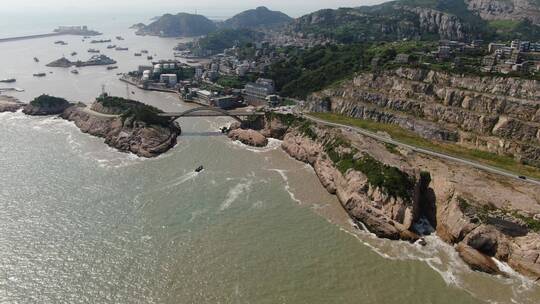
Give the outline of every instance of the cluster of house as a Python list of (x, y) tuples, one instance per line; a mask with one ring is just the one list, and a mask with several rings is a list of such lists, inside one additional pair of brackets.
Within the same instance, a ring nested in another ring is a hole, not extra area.
[(533, 43), (526, 41), (513, 40), (509, 45), (502, 43), (490, 43), (488, 46), (488, 51), (489, 55), (485, 56), (482, 61), (482, 71), (487, 72), (496, 72), (506, 74), (513, 72), (524, 74), (532, 74), (540, 72), (540, 42)]
[(295, 47), (308, 48), (316, 46), (331, 44), (333, 41), (328, 38), (317, 37), (315, 34), (293, 33), (284, 34), (282, 31), (274, 31), (270, 30), (265, 32), (265, 36), (268, 42), (272, 45), (277, 45), (285, 47)]
[(184, 100), (198, 103), (199, 104), (218, 107), (225, 109), (227, 109), (250, 105), (251, 106), (264, 106), (277, 107), (281, 102), (281, 98), (276, 94), (274, 83), (271, 79), (258, 78), (254, 83), (247, 83), (243, 89), (232, 89), (225, 91), (218, 91), (207, 88), (202, 88), (197, 86), (187, 85), (183, 86), (180, 91)]
[[(220, 73), (219, 69), (215, 70), (216, 62), (205, 65), (200, 65), (195, 67), (195, 74), (193, 79), (183, 80), (178, 79), (177, 75), (181, 69), (190, 67), (184, 63), (174, 60), (162, 60), (149, 65), (138, 66), (138, 70), (130, 75), (136, 84), (145, 89), (158, 90), (164, 90), (180, 92), (183, 97), (186, 101), (192, 101), (200, 104), (228, 109), (245, 105), (260, 106), (278, 106), (281, 100), (276, 94), (275, 86), (273, 81), (269, 79), (259, 78), (255, 82), (246, 84), (244, 89), (212, 90), (214, 78), (209, 76), (212, 73)], [(228, 75), (224, 73), (220, 75)]]
[(214, 81), (222, 75), (243, 77), (250, 73), (259, 74), (263, 73), (275, 62), (281, 59), (281, 55), (272, 48), (268, 42), (259, 42), (254, 44), (254, 52), (249, 57), (242, 54), (242, 49), (236, 46), (232, 48), (224, 50), (224, 52), (211, 57), (211, 62), (206, 70), (196, 72), (196, 76), (209, 81)]
[[(534, 43), (527, 41), (514, 40), (510, 44), (498, 43), (490, 43), (486, 46), (482, 40), (475, 40), (469, 43), (455, 41), (441, 40), (436, 50), (430, 52), (404, 53), (397, 54), (393, 62), (400, 64), (408, 64), (420, 61), (423, 65), (428, 65), (433, 62), (451, 62), (453, 68), (464, 65), (464, 58), (478, 58), (478, 60), (469, 61), (468, 65), (472, 65), (480, 71), (488, 73), (501, 73), (503, 74), (516, 73), (523, 75), (528, 75), (540, 73), (540, 42)], [(380, 58), (377, 57), (372, 60), (372, 66), (377, 67), (380, 63)]]

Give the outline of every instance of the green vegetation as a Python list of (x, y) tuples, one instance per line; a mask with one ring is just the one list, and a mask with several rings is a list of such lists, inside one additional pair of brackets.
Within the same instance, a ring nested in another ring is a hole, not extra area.
[(520, 23), (519, 21), (511, 20), (492, 20), (488, 22), (489, 26), (497, 30), (506, 31), (511, 31), (516, 28), (519, 24)]
[(297, 105), (297, 102), (293, 100), (288, 98), (284, 98), (283, 102), (282, 103), (283, 106), (293, 106)]
[(485, 205), (481, 205), (477, 202), (472, 202), (458, 195), (457, 199), (460, 210), (465, 214), (469, 216), (475, 216), (479, 219), (481, 223), (488, 224), (490, 223), (490, 218), (494, 218), (501, 217), (501, 215), (508, 216), (512, 217), (522, 222), (523, 224), (528, 230), (536, 232), (540, 232), (540, 221), (530, 216), (524, 215), (517, 211), (504, 208), (503, 209), (499, 209), (494, 206), (489, 204)]
[[(414, 190), (415, 179), (397, 168), (389, 166), (378, 161), (368, 154), (364, 154), (360, 157), (354, 157), (359, 152), (349, 144), (344, 138), (339, 137), (325, 144), (325, 151), (329, 157), (336, 166), (340, 172), (345, 173), (351, 169), (361, 172), (368, 178), (369, 185), (380, 188), (384, 193), (393, 197), (399, 197), (411, 203), (413, 188)], [(344, 153), (342, 151), (351, 151)]]
[[(345, 137), (338, 136), (327, 142), (324, 145), (325, 152), (340, 172), (344, 173), (351, 169), (361, 172), (366, 175), (370, 184), (375, 187), (379, 187), (384, 193), (393, 197), (398, 197), (402, 198), (406, 201), (411, 202), (413, 189), (416, 182), (414, 178), (403, 172), (397, 168), (389, 166), (380, 162), (367, 154), (361, 155), (361, 157), (355, 157), (358, 152)], [(298, 131), (313, 140), (318, 138), (313, 128), (314, 124), (309, 120), (289, 114), (282, 114), (271, 112), (267, 112), (265, 117), (269, 120), (276, 118), (280, 120), (283, 124), (289, 127), (297, 127)]]
[(496, 32), (495, 39), (502, 41), (506, 41), (514, 39), (528, 40), (533, 41), (540, 39), (540, 26), (534, 24), (527, 19), (519, 21), (509, 20), (497, 20), (489, 21), (488, 26), (490, 30)]
[[(360, 43), (341, 45), (332, 45), (318, 46), (307, 49), (303, 49), (291, 47), (277, 50), (287, 58), (274, 63), (263, 76), (274, 80), (280, 95), (287, 97), (293, 97), (305, 99), (309, 94), (341, 83), (357, 74), (371, 71), (392, 70), (403, 67), (431, 70), (454, 74), (464, 74), (474, 76), (487, 76), (516, 77), (528, 79), (540, 79), (540, 73), (529, 75), (522, 75), (517, 73), (501, 74), (486, 73), (481, 71), (483, 57), (487, 55), (484, 50), (468, 50), (460, 54), (457, 58), (441, 61), (432, 56), (431, 52), (437, 50), (438, 42), (428, 41), (397, 41), (393, 42)], [(395, 63), (397, 54), (410, 54), (410, 63)]]
[(199, 40), (199, 46), (201, 49), (214, 51), (215, 52), (222, 52), (224, 49), (231, 48), (234, 46), (242, 46), (262, 39), (263, 34), (259, 32), (247, 29), (223, 29), (210, 33), (204, 37)]
[(427, 140), (412, 132), (395, 125), (381, 123), (353, 118), (331, 113), (311, 113), (312, 116), (328, 121), (357, 127), (374, 132), (386, 132), (394, 139), (406, 144), (417, 147), (431, 150), (437, 152), (470, 160), (502, 169), (510, 172), (535, 178), (540, 178), (540, 168), (535, 167), (520, 163), (510, 156), (496, 155), (498, 154), (463, 147), (456, 144), (442, 142), (438, 142)]
[(523, 215), (515, 211), (511, 214), (515, 217), (523, 221), (529, 230), (535, 231), (536, 232), (540, 232), (540, 220), (537, 220), (532, 217)]
[(322, 89), (337, 81), (341, 80), (350, 76), (366, 66), (363, 54), (365, 46), (357, 43), (350, 45), (341, 45), (317, 46), (306, 50), (294, 49), (289, 49), (285, 50), (289, 57), (287, 60), (283, 60), (273, 64), (265, 77), (273, 79), (278, 90), (284, 96), (304, 98), (309, 94)]
[(214, 22), (203, 16), (185, 13), (179, 13), (175, 15), (169, 14), (163, 15), (155, 21), (141, 29), (141, 33), (146, 33), (169, 37), (192, 36), (198, 36), (207, 34), (216, 30), (217, 26)]
[(223, 27), (236, 29), (241, 28), (248, 28), (273, 27), (281, 25), (292, 21), (292, 18), (281, 12), (276, 11), (272, 11), (265, 7), (258, 7), (258, 8), (242, 12), (223, 22)]
[(397, 146), (393, 144), (385, 143), (385, 146), (387, 150), (388, 151), (393, 154), (399, 154), (399, 151), (397, 150)]
[(31, 105), (37, 107), (55, 108), (67, 105), (70, 103), (66, 100), (62, 98), (51, 96), (44, 94), (37, 97), (30, 102)]
[(166, 127), (170, 126), (170, 122), (168, 118), (158, 116), (162, 111), (154, 107), (134, 100), (130, 100), (119, 97), (109, 96), (105, 94), (97, 98), (96, 101), (115, 113), (121, 115), (121, 116), (125, 122), (128, 118), (132, 121), (140, 121), (148, 124)]
[[(300, 18), (295, 25), (295, 31), (325, 39), (331, 39), (339, 43), (350, 43), (372, 41), (426, 40), (457, 39), (457, 37), (445, 37), (449, 32), (440, 33), (439, 27), (426, 27), (421, 24), (419, 14), (401, 7), (406, 6), (413, 8), (427, 8), (432, 9), (455, 16), (460, 25), (461, 31), (470, 39), (499, 40), (508, 38), (506, 31), (498, 31), (502, 28), (507, 29), (510, 24), (491, 24), (484, 20), (473, 11), (468, 9), (467, 3), (463, 0), (399, 0), (372, 6), (366, 6), (355, 8), (342, 8), (334, 10), (322, 10)], [(540, 27), (524, 21), (520, 25), (513, 27), (511, 34), (521, 39), (534, 40), (540, 39)], [(314, 18), (318, 22), (313, 22)]]
[(317, 140), (317, 135), (313, 129), (314, 123), (306, 119), (290, 114), (284, 114), (272, 112), (266, 112), (266, 119), (271, 120), (275, 118), (288, 127), (297, 127), (299, 132), (313, 140)]
[(216, 82), (219, 85), (225, 88), (243, 89), (245, 85), (249, 82), (253, 82), (257, 79), (256, 75), (249, 74), (243, 77), (237, 76), (229, 76), (221, 75)]

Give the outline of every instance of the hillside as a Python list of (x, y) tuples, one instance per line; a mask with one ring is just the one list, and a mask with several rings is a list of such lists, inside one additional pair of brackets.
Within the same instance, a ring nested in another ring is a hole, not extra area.
[(233, 47), (234, 46), (241, 46), (249, 43), (253, 43), (257, 41), (262, 39), (264, 35), (260, 32), (255, 31), (247, 29), (222, 29), (215, 32), (210, 33), (204, 37), (199, 40), (199, 48), (209, 50), (216, 52), (222, 52), (224, 49)]
[[(304, 16), (294, 21), (288, 28), (290, 33), (331, 39), (345, 43), (367, 41), (388, 41), (404, 39), (420, 39), (424, 40), (441, 39), (461, 40), (482, 39), (507, 39), (513, 37), (531, 40), (540, 40), (540, 26), (531, 23), (540, 15), (533, 9), (528, 11), (528, 17), (517, 18), (518, 14), (513, 11), (514, 20), (510, 15), (483, 8), (492, 8), (487, 4), (481, 5), (477, 3), (499, 2), (503, 1), (477, 0), (398, 0), (379, 5), (354, 8), (343, 8), (335, 10), (328, 9), (315, 12)], [(538, 0), (507, 0), (503, 2), (522, 2), (533, 3)], [(498, 20), (493, 16), (500, 16)], [(491, 14), (489, 19), (487, 11)]]
[(265, 7), (258, 7), (258, 8), (242, 12), (223, 22), (220, 26), (224, 28), (240, 29), (251, 28), (249, 29), (258, 28), (272, 28), (286, 24), (292, 21), (293, 19), (287, 15), (281, 12), (277, 11), (272, 11)]
[(489, 20), (503, 20), (522, 21), (526, 19), (530, 20), (533, 24), (540, 25), (540, 0), (466, 0), (465, 2), (470, 10), (478, 14), (482, 19)]
[(175, 15), (169, 14), (164, 15), (155, 21), (146, 26), (141, 26), (137, 33), (139, 35), (152, 35), (165, 37), (196, 36), (205, 35), (216, 30), (217, 28), (216, 24), (204, 16), (185, 13), (180, 13)]

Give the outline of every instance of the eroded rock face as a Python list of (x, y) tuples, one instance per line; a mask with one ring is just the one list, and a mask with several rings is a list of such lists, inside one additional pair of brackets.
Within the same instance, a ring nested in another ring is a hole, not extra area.
[(422, 31), (432, 33), (438, 33), (441, 39), (462, 40), (467, 37), (467, 31), (461, 22), (458, 17), (439, 11), (431, 9), (415, 7), (415, 8), (404, 6), (402, 9), (408, 10), (417, 14), (419, 19), (420, 27)]
[[(389, 196), (384, 190), (370, 184), (367, 176), (362, 172), (350, 169), (342, 173), (328, 156), (326, 148), (327, 144), (334, 143), (334, 139), (343, 135), (341, 131), (313, 125), (311, 129), (312, 133), (309, 137), (294, 127), (286, 129), (282, 144), (283, 150), (295, 159), (312, 165), (321, 183), (330, 194), (335, 194), (345, 210), (354, 221), (365, 227), (371, 232), (382, 238), (416, 241), (419, 237), (414, 231), (414, 224), (421, 216), (433, 222), (438, 236), (445, 241), (454, 245), (464, 261), (474, 270), (500, 275), (505, 275), (497, 266), (493, 258), (506, 262), (517, 271), (535, 279), (540, 278), (540, 235), (530, 231), (517, 219), (499, 209), (494, 209), (489, 201), (480, 202), (470, 198), (470, 193), (456, 190), (459, 181), (449, 180), (444, 176), (434, 176), (418, 173), (418, 169), (399, 166), (399, 170), (413, 176), (416, 182), (411, 190), (414, 194), (411, 199)], [(282, 124), (276, 123), (270, 124), (267, 120), (266, 134), (277, 134), (282, 132), (272, 132), (270, 125), (282, 128)], [(345, 155), (352, 152), (351, 147), (340, 147), (334, 150)], [(372, 153), (383, 163), (390, 161), (377, 153)], [(365, 151), (353, 155), (353, 159), (358, 159)], [(366, 147), (371, 148), (375, 143), (369, 142)]]
[[(358, 171), (350, 170), (343, 175), (334, 165), (324, 151), (324, 147), (320, 142), (312, 140), (294, 131), (286, 134), (283, 142), (282, 147), (289, 155), (298, 160), (312, 165), (323, 186), (332, 194), (336, 194), (339, 200), (345, 209), (353, 219), (360, 222), (373, 233), (380, 237), (392, 239), (400, 239), (414, 241), (420, 237), (410, 230), (413, 223), (414, 204), (403, 199), (389, 196), (383, 190), (370, 185), (366, 176)], [(318, 129), (319, 136), (328, 138), (332, 135)]]
[(518, 271), (536, 280), (540, 280), (540, 235), (537, 233), (533, 233), (526, 236), (514, 239), (511, 245), (511, 250), (512, 254), (509, 256), (508, 261), (509, 265)]
[(247, 145), (258, 147), (263, 147), (267, 145), (268, 141), (266, 137), (259, 132), (254, 130), (248, 129), (235, 129), (229, 132), (228, 137), (234, 140), (237, 140)]
[(540, 8), (537, 1), (535, 4), (534, 0), (465, 0), (470, 10), (477, 12), (482, 19), (489, 20), (513, 20), (520, 21), (526, 19), (528, 19), (535, 24), (540, 24)]
[(388, 71), (378, 74), (367, 73), (359, 75), (353, 80), (337, 88), (328, 89), (310, 96), (305, 109), (312, 112), (333, 112), (357, 118), (398, 125), (428, 139), (450, 141), (466, 147), (512, 156), (519, 160), (535, 165), (540, 166), (540, 85), (540, 81), (511, 78), (462, 76), (420, 69), (400, 68), (394, 71)]
[(459, 243), (456, 249), (463, 260), (474, 270), (483, 272), (491, 274), (503, 274), (492, 259), (471, 247), (463, 243)]
[(5, 112), (15, 112), (24, 107), (25, 105), (17, 100), (17, 99), (7, 96), (1, 96), (0, 94), (0, 113)]
[(110, 146), (124, 152), (130, 152), (142, 157), (150, 158), (158, 156), (174, 147), (177, 141), (177, 137), (181, 132), (180, 128), (173, 124), (167, 127), (158, 125), (149, 125), (143, 122), (126, 119), (119, 117), (113, 117), (93, 115), (88, 112), (81, 106), (72, 106), (64, 111), (60, 117), (72, 121), (84, 132), (96, 136), (105, 138), (105, 143)]
[(63, 111), (73, 105), (67, 102), (60, 104), (59, 104), (52, 106), (37, 106), (30, 104), (25, 105), (22, 112), (28, 115), (37, 116), (56, 115), (61, 114)]

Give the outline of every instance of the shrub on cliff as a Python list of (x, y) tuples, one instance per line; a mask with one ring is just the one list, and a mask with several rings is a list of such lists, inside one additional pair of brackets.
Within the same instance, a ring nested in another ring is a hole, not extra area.
[[(344, 174), (350, 169), (362, 172), (368, 179), (369, 184), (376, 188), (380, 188), (383, 192), (392, 197), (401, 198), (407, 202), (411, 202), (415, 181), (414, 177), (411, 176), (395, 167), (387, 165), (366, 154), (358, 158), (354, 156), (359, 152), (354, 148), (350, 144), (345, 138), (338, 137), (333, 140), (325, 144), (325, 151), (340, 172)], [(339, 152), (348, 148), (351, 152), (344, 154)]]
[(30, 104), (31, 105), (35, 107), (46, 108), (56, 108), (64, 106), (69, 105), (69, 102), (65, 99), (57, 97), (46, 95), (48, 94), (44, 94), (40, 96), (31, 101)]
[(117, 114), (121, 115), (125, 122), (128, 117), (133, 121), (139, 121), (154, 125), (158, 125), (166, 127), (171, 125), (171, 124), (168, 118), (158, 116), (162, 111), (155, 107), (136, 101), (114, 96), (109, 96), (105, 94), (97, 98), (95, 102), (101, 103), (103, 107), (110, 109)]

